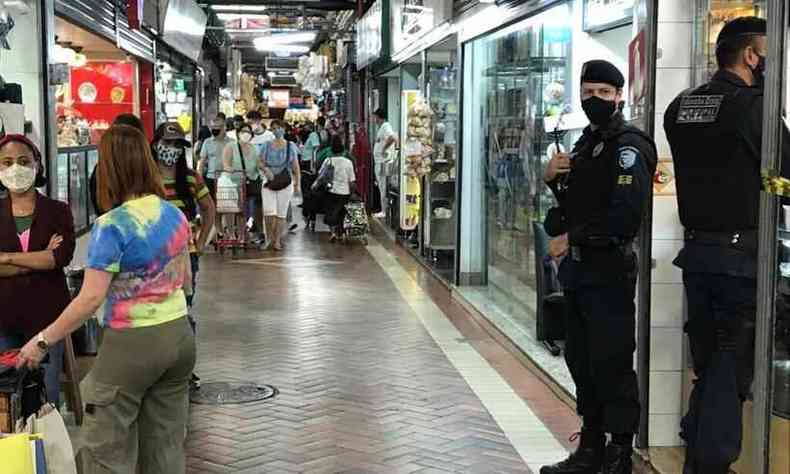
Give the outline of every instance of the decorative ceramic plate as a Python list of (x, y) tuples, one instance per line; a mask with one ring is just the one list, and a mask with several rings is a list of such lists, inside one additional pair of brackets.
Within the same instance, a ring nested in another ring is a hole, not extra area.
[(78, 95), (81, 101), (87, 103), (92, 103), (96, 100), (98, 92), (96, 87), (93, 83), (89, 82), (85, 82), (79, 86), (78, 91)]
[(110, 94), (111, 101), (114, 103), (122, 103), (125, 97), (125, 92), (123, 88), (119, 86), (116, 86), (111, 89)]

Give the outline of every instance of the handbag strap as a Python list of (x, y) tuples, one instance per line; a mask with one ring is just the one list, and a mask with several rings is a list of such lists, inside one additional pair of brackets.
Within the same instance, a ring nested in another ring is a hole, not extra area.
[(242, 148), (241, 143), (237, 141), (237, 145), (240, 157), (242, 168), (245, 178), (247, 177), (246, 165)]

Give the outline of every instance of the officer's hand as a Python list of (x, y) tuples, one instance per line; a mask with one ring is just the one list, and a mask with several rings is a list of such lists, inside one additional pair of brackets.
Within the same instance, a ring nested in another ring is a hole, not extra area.
[(544, 181), (548, 183), (554, 180), (559, 174), (567, 174), (571, 169), (571, 163), (570, 154), (566, 153), (556, 153), (551, 159), (548, 164), (544, 173)]
[(568, 234), (566, 233), (556, 238), (551, 240), (549, 244), (549, 254), (553, 259), (558, 259), (567, 255), (569, 250)]

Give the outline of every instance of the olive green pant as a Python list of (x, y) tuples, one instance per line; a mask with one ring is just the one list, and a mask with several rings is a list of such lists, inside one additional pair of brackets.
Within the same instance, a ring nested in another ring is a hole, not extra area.
[(171, 322), (151, 327), (120, 330), (105, 329), (101, 346), (93, 368), (81, 385), (86, 407), (84, 426), (83, 474), (136, 474), (185, 474), (185, 460), (184, 445), (188, 415), (188, 400), (189, 380), (195, 364), (195, 339), (188, 321), (185, 317)]

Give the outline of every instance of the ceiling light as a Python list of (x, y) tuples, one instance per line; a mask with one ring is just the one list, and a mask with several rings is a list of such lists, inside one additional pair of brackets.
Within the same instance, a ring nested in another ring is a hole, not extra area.
[(220, 20), (225, 21), (230, 21), (239, 20), (243, 18), (250, 19), (266, 19), (270, 17), (268, 15), (260, 14), (250, 14), (228, 13), (218, 13), (217, 16)]
[(211, 9), (217, 12), (261, 12), (266, 11), (267, 7), (263, 5), (211, 5)]
[(309, 53), (310, 47), (301, 45), (279, 44), (268, 43), (265, 38), (257, 38), (254, 40), (255, 48), (260, 51), (269, 51), (277, 53)]
[(266, 39), (277, 44), (285, 44), (306, 42), (310, 42), (315, 41), (316, 33), (312, 32), (304, 32), (300, 33), (289, 33), (272, 35), (272, 36)]

